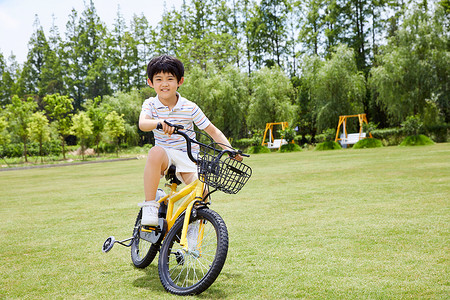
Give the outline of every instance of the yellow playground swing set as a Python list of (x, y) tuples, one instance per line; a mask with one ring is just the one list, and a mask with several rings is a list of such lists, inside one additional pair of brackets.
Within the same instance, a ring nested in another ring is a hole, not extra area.
[[(347, 148), (347, 145), (351, 145), (356, 143), (360, 140), (366, 138), (366, 134), (363, 130), (363, 123), (368, 124), (366, 114), (358, 114), (356, 115), (345, 115), (339, 117), (339, 122), (336, 133), (335, 142), (339, 142), (343, 148)], [(358, 117), (359, 123), (359, 133), (352, 133), (348, 134), (346, 129), (347, 119), (354, 117)], [(343, 132), (339, 135), (341, 125), (343, 125)], [(369, 137), (372, 138), (370, 131), (369, 133)]]
[[(273, 130), (274, 126), (278, 126), (281, 125), (281, 130), (284, 130), (288, 128), (288, 122), (276, 122), (272, 123), (266, 123), (266, 126), (261, 146), (266, 146), (266, 144), (269, 149), (280, 149), (282, 145), (287, 144), (289, 143), (284, 139), (274, 139)], [(268, 138), (268, 142), (265, 142), (266, 138), (266, 135)]]

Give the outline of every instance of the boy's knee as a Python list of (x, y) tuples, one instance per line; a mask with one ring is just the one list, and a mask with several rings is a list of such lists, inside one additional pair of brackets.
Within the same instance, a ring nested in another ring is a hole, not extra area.
[(149, 151), (147, 160), (150, 162), (154, 163), (158, 163), (162, 164), (167, 163), (168, 160), (167, 155), (164, 149), (158, 146), (154, 146), (156, 147), (152, 147)]

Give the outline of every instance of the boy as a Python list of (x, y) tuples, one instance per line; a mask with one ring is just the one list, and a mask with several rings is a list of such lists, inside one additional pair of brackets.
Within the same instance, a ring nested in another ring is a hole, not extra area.
[[(164, 175), (170, 165), (175, 165), (177, 169), (177, 176), (187, 185), (197, 179), (197, 167), (187, 156), (186, 142), (181, 135), (172, 135), (174, 128), (167, 125), (164, 120), (174, 124), (183, 125), (185, 129), (193, 129), (193, 124), (205, 131), (218, 143), (224, 148), (231, 146), (224, 134), (211, 123), (196, 104), (182, 97), (176, 90), (184, 83), (184, 65), (177, 59), (166, 54), (151, 60), (147, 67), (148, 84), (156, 91), (157, 97), (146, 99), (143, 104), (139, 120), (139, 128), (143, 131), (154, 131), (155, 146), (150, 149), (144, 171), (144, 184), (145, 202), (138, 204), (143, 207), (141, 225), (158, 226), (158, 209), (159, 205), (155, 200), (157, 190), (160, 178)], [(191, 138), (195, 138), (195, 132), (186, 132)], [(159, 122), (163, 126), (162, 130), (155, 130)], [(198, 145), (192, 144), (193, 151), (198, 151)], [(235, 159), (242, 160), (238, 155)]]

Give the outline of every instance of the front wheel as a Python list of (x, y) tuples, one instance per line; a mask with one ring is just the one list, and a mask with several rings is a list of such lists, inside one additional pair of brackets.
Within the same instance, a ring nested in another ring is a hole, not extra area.
[(140, 234), (139, 231), (141, 226), (142, 208), (139, 212), (135, 222), (135, 226), (133, 231), (133, 235), (134, 239), (131, 245), (131, 258), (134, 265), (138, 268), (145, 268), (152, 262), (156, 255), (159, 249), (159, 245), (157, 245), (140, 238)]
[(187, 237), (188, 243), (187, 248), (183, 248), (180, 244), (181, 235), (184, 221), (184, 217), (180, 217), (173, 226), (165, 239), (160, 252), (158, 267), (160, 280), (165, 289), (172, 294), (181, 295), (190, 295), (199, 294), (208, 288), (215, 280), (221, 271), (226, 259), (228, 248), (228, 232), (225, 224), (220, 215), (209, 209), (200, 209), (191, 215)]

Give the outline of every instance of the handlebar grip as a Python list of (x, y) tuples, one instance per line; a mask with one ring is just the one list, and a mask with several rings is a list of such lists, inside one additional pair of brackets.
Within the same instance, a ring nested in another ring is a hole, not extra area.
[[(177, 130), (180, 129), (184, 129), (184, 126), (176, 124), (173, 124), (171, 123), (166, 120), (164, 120), (164, 124), (165, 123), (171, 127), (173, 127)], [(163, 127), (161, 123), (159, 122), (156, 127), (156, 129), (161, 130), (163, 129)]]

